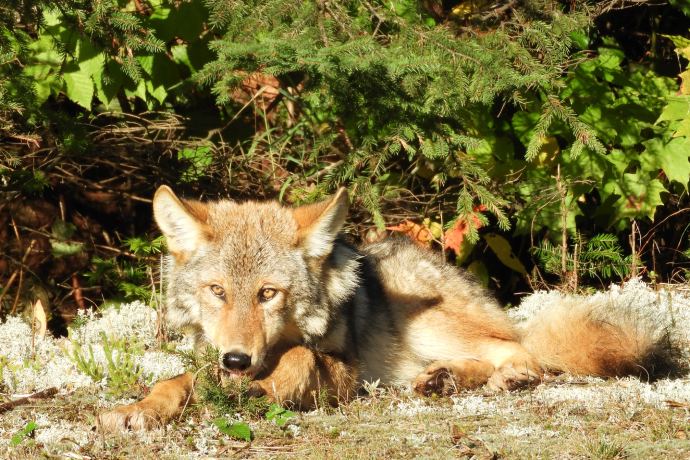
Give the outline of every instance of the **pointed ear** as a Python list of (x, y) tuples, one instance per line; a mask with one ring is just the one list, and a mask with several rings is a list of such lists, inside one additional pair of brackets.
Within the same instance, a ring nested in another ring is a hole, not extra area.
[(154, 218), (166, 239), (169, 251), (173, 254), (181, 254), (193, 252), (207, 240), (208, 232), (205, 222), (207, 209), (205, 204), (198, 202), (182, 202), (168, 186), (162, 186), (157, 189), (153, 199)]
[(303, 247), (308, 257), (323, 257), (330, 254), (335, 240), (346, 218), (349, 205), (348, 197), (346, 188), (341, 188), (331, 197), (321, 202), (298, 207), (293, 210), (293, 214), (298, 226), (298, 244)]

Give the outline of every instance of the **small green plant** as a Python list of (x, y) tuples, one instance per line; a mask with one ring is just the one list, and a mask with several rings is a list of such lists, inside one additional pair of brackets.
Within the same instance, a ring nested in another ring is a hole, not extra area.
[(132, 237), (124, 240), (125, 244), (132, 253), (138, 256), (147, 256), (159, 254), (162, 252), (165, 246), (165, 240), (163, 236), (159, 236), (151, 240), (139, 237)]
[(243, 422), (237, 422), (233, 423), (224, 418), (215, 418), (212, 423), (223, 433), (233, 438), (249, 442), (253, 439), (253, 434), (248, 424)]
[(105, 377), (109, 395), (119, 397), (131, 391), (138, 382), (142, 372), (135, 359), (141, 351), (139, 347), (122, 339), (109, 339), (105, 333), (101, 332), (100, 337), (100, 345), (103, 349), (105, 360), (105, 366), (96, 359), (93, 346), (89, 344), (87, 353), (78, 342), (72, 340), (72, 348), (68, 355), (80, 371), (92, 378), (96, 382), (101, 382)]
[(541, 264), (548, 273), (562, 275), (566, 273), (573, 273), (577, 275), (578, 279), (584, 277), (609, 279), (613, 277), (623, 278), (629, 274), (632, 261), (632, 256), (624, 256), (623, 251), (615, 235), (603, 233), (596, 235), (586, 242), (579, 233), (568, 249), (564, 257), (562, 246), (555, 246), (547, 240), (543, 241), (540, 245), (534, 248), (534, 252), (538, 258)]
[(109, 340), (105, 333), (100, 333), (107, 364), (108, 393), (114, 396), (120, 396), (131, 390), (137, 383), (142, 372), (140, 368), (134, 359), (135, 353), (133, 353), (131, 346), (125, 340), (117, 340), (113, 341)]
[(266, 420), (273, 421), (277, 426), (282, 427), (286, 426), (290, 420), (296, 417), (296, 413), (285, 408), (278, 404), (270, 404), (268, 411), (265, 415)]
[(13, 446), (17, 446), (22, 443), (26, 439), (32, 437), (37, 427), (36, 421), (30, 421), (21, 429), (12, 436), (10, 443)]
[(97, 362), (94, 356), (93, 348), (90, 344), (88, 347), (88, 356), (79, 343), (74, 343), (73, 341), (71, 350), (68, 352), (68, 356), (75, 364), (78, 370), (87, 375), (95, 382), (99, 382), (106, 376), (102, 365)]

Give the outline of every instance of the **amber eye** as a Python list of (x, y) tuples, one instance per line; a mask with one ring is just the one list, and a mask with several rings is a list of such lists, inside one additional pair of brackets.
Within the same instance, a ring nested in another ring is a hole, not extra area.
[(268, 287), (264, 287), (259, 291), (259, 295), (258, 295), (260, 303), (261, 302), (266, 302), (274, 298), (277, 293), (277, 290), (273, 288)]
[(210, 289), (213, 294), (217, 297), (222, 298), (225, 296), (225, 292), (224, 288), (219, 285), (214, 284), (210, 286)]

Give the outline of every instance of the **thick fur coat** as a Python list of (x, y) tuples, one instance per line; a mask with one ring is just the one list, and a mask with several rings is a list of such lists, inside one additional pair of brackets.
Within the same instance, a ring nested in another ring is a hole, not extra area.
[[(305, 408), (313, 404), (315, 391), (328, 391), (334, 403), (354, 395), (361, 382), (380, 380), (381, 384), (410, 385), (420, 394), (444, 394), (485, 385), (493, 389), (511, 390), (539, 380), (545, 372), (612, 376), (654, 373), (666, 352), (663, 337), (631, 319), (606, 317), (595, 306), (563, 304), (521, 331), (515, 328), (498, 305), (482, 288), (438, 255), (418, 247), (406, 239), (392, 238), (357, 249), (345, 243), (339, 233), (347, 216), (348, 198), (344, 189), (324, 202), (295, 208), (284, 207), (274, 202), (202, 202), (179, 200), (168, 187), (160, 187), (154, 198), (154, 216), (168, 243), (169, 253), (166, 264), (168, 318), (174, 326), (190, 328), (200, 341), (211, 344), (220, 350), (220, 366), (229, 377), (248, 376), (253, 380), (253, 389), (275, 400)], [(193, 391), (192, 377), (188, 374), (158, 384), (146, 399), (101, 415), (100, 424), (104, 429), (147, 428), (159, 425), (178, 413)]]

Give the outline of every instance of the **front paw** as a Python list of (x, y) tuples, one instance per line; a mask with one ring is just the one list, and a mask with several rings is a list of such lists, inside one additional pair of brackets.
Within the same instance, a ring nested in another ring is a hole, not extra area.
[(143, 431), (148, 431), (162, 427), (165, 421), (158, 410), (142, 401), (136, 403), (117, 407), (110, 411), (102, 413), (97, 417), (97, 426), (100, 431), (107, 432), (123, 432), (128, 430)]

